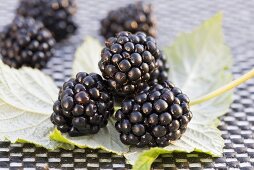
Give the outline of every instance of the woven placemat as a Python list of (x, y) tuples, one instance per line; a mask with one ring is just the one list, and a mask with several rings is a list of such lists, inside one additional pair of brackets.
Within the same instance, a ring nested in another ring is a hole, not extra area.
[[(254, 1), (204, 1), (200, 0), (190, 1), (182, 1), (155, 0), (151, 1), (154, 5), (158, 19), (159, 33), (158, 39), (160, 47), (161, 46), (171, 43), (175, 37), (179, 32), (191, 30), (195, 26), (199, 25), (202, 21), (212, 16), (218, 11), (224, 12), (224, 21), (223, 25), (225, 34), (226, 41), (231, 48), (234, 58), (234, 65), (233, 72), (236, 78), (241, 75), (254, 66)], [(214, 158), (206, 154), (193, 152), (189, 154), (177, 153), (162, 155), (151, 165), (155, 169), (186, 169), (190, 168), (199, 169), (226, 169), (230, 168), (241, 169), (254, 169), (254, 109), (253, 105), (254, 101), (254, 80), (250, 80), (235, 90), (234, 100), (229, 112), (221, 118), (221, 123), (219, 127), (225, 140), (225, 144), (223, 157), (219, 158)], [(66, 169), (80, 168), (91, 169), (130, 169), (131, 165), (127, 164), (125, 158), (101, 150), (81, 149), (77, 148), (72, 151), (61, 150), (51, 151), (29, 144), (11, 144), (5, 141), (0, 143), (0, 169), (43, 169), (47, 168)], [(44, 71), (48, 74), (53, 77), (57, 85), (61, 85), (63, 81), (70, 77), (71, 71), (72, 60), (75, 50), (87, 34), (98, 38), (99, 20), (104, 17), (109, 10), (129, 3), (131, 1), (119, 0), (77, 0), (79, 9), (76, 19), (80, 26), (78, 32), (67, 40), (61, 43), (57, 44), (56, 54)], [(0, 28), (10, 22), (14, 15), (14, 12), (17, 2), (14, 0), (0, 2)]]

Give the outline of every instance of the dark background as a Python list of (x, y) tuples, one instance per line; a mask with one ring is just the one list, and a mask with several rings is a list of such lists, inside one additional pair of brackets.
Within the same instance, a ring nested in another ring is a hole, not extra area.
[[(213, 1), (203, 0), (184, 1), (168, 0), (155, 0), (153, 1), (145, 1), (154, 3), (155, 10), (158, 20), (158, 42), (161, 47), (170, 44), (178, 34), (183, 31), (190, 31), (204, 20), (209, 18), (219, 11), (222, 11), (224, 15), (224, 21), (223, 25), (226, 42), (231, 48), (234, 59), (234, 65), (233, 72), (236, 78), (254, 67), (254, 1), (243, 1), (239, 0), (229, 1), (221, 1), (217, 0)], [(254, 109), (253, 105), (254, 97), (254, 81), (251, 80), (236, 89), (234, 97), (234, 102), (231, 106), (230, 112), (221, 118), (222, 121), (220, 127), (225, 143), (224, 153), (222, 158), (214, 158), (205, 154), (199, 153), (164, 155), (158, 158), (152, 166), (156, 169), (193, 168), (198, 169), (205, 168), (226, 169), (229, 167), (243, 169), (254, 169)], [(78, 148), (73, 151), (48, 151), (42, 148), (38, 148), (29, 144), (11, 144), (8, 142), (0, 142), (0, 168), (13, 168), (13, 169), (25, 167), (30, 168), (40, 167), (59, 168), (81, 168), (96, 169), (101, 168), (105, 169), (132, 168), (126, 163), (124, 158), (101, 150), (79, 149)], [(127, 4), (132, 1), (120, 0), (77, 0), (78, 8), (78, 12), (76, 19), (79, 26), (79, 31), (75, 35), (64, 41), (57, 44), (57, 49), (55, 55), (48, 64), (48, 66), (44, 71), (54, 78), (58, 86), (71, 75), (72, 58), (76, 49), (87, 35), (91, 35), (102, 40), (98, 33), (101, 19), (106, 16), (107, 12), (112, 9)], [(5, 25), (9, 23), (14, 16), (14, 12), (17, 2), (16, 0), (2, 1), (0, 3), (0, 29)]]

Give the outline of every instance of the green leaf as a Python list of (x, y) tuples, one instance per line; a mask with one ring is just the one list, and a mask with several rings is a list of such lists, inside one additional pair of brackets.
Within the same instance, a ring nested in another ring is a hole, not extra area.
[(91, 37), (87, 37), (83, 44), (76, 50), (75, 57), (73, 64), (73, 72), (72, 74), (74, 78), (78, 72), (85, 72), (83, 71), (90, 73), (94, 72), (95, 73), (100, 73), (100, 71), (98, 67), (98, 63), (100, 59), (100, 55), (101, 53), (102, 47), (99, 41)]
[[(164, 50), (170, 65), (170, 80), (177, 86), (181, 88), (183, 92), (189, 96), (191, 100), (195, 99), (208, 93), (228, 83), (232, 80), (232, 75), (230, 71), (232, 64), (232, 57), (229, 49), (225, 44), (222, 29), (222, 15), (219, 13), (205, 22), (191, 33), (184, 33), (179, 36), (172, 45)], [(218, 117), (226, 113), (232, 101), (232, 92), (228, 93), (210, 101), (191, 107), (191, 111), (193, 112), (193, 118), (189, 124), (187, 130), (180, 140), (172, 142), (169, 146), (162, 148), (140, 149), (132, 148), (125, 156), (131, 164), (134, 164), (133, 169), (142, 170), (150, 169), (152, 162), (161, 154), (175, 152), (190, 152), (195, 151), (204, 152), (216, 156), (221, 156), (224, 142), (220, 132), (216, 127), (218, 124)]]
[(84, 136), (78, 137), (71, 137), (67, 134), (63, 134), (59, 131), (56, 129), (50, 134), (50, 138), (59, 142), (67, 143), (80, 148), (84, 148), (88, 147), (94, 149), (98, 149), (98, 148), (121, 155), (122, 154), (128, 152), (129, 148), (125, 145), (121, 143), (118, 133), (115, 128), (113, 124), (114, 124), (113, 121), (109, 121), (108, 126), (100, 130), (97, 134), (93, 135)]
[[(149, 170), (152, 164), (157, 157), (161, 154), (170, 153), (170, 152), (162, 148), (154, 147), (156, 148), (152, 148), (149, 150), (147, 150), (141, 153), (140, 154), (140, 150), (134, 149), (129, 153), (125, 155), (125, 156), (129, 162), (129, 163), (133, 164), (136, 163), (132, 170)], [(136, 157), (137, 153), (139, 155), (140, 159), (135, 163), (135, 162), (135, 161), (131, 158)]]
[(195, 99), (231, 81), (231, 74), (230, 70), (232, 63), (232, 59), (229, 48), (225, 45), (224, 38), (222, 30), (222, 15), (223, 14), (219, 13), (209, 20), (205, 22), (191, 33), (184, 33), (180, 35), (172, 45), (164, 50), (168, 58), (170, 67), (170, 79), (176, 86), (181, 87), (182, 91), (183, 91), (190, 96), (190, 99)]
[[(88, 147), (95, 149), (100, 148), (113, 153), (120, 154), (126, 153), (129, 149), (129, 147), (121, 143), (119, 135), (114, 126), (114, 122), (111, 120), (106, 127), (100, 130), (97, 134), (93, 135), (77, 137), (71, 137), (67, 134), (62, 134), (56, 129), (51, 133), (50, 138), (56, 141), (65, 143), (82, 148)], [(84, 72), (92, 73), (90, 72), (100, 73), (98, 66), (98, 63), (100, 58), (100, 54), (102, 47), (98, 40), (94, 39), (91, 37), (87, 37), (83, 44), (76, 50), (75, 57), (73, 67), (73, 77), (80, 71)]]
[(19, 70), (13, 69), (7, 66), (0, 62), (0, 140), (9, 140), (12, 142), (23, 142), (32, 143), (50, 149), (54, 149), (59, 147), (63, 147), (67, 149), (71, 149), (69, 145), (64, 145), (60, 143), (53, 141), (49, 140), (48, 136), (53, 127), (52, 123), (51, 123), (49, 118), (52, 111), (52, 105), (53, 101), (57, 96), (58, 92), (57, 88), (51, 78), (47, 76), (40, 71), (35, 69), (27, 68), (23, 68)]

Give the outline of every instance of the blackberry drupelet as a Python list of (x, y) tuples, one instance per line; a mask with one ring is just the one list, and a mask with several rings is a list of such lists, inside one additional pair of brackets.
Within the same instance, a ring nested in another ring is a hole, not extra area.
[(1, 52), (3, 62), (8, 65), (15, 68), (19, 68), (23, 66), (29, 66), (35, 68), (43, 68), (47, 63), (53, 54), (53, 48), (55, 41), (50, 32), (44, 27), (42, 23), (31, 18), (16, 17), (12, 22), (12, 23), (8, 25), (4, 28), (0, 34), (0, 54)]
[(152, 85), (156, 83), (161, 84), (165, 81), (168, 80), (169, 65), (168, 65), (165, 55), (161, 52), (160, 51), (160, 55), (159, 59), (157, 59), (158, 66), (158, 70), (157, 68), (151, 75), (151, 78), (149, 82), (149, 85)]
[(74, 0), (21, 0), (19, 5), (17, 9), (17, 14), (27, 17), (26, 16), (32, 17), (38, 20), (42, 21), (46, 28), (48, 28), (52, 33), (57, 41), (59, 41), (65, 38), (76, 31), (77, 27), (73, 19), (74, 14), (75, 15), (77, 8), (76, 4)]
[(144, 32), (148, 35), (155, 37), (156, 35), (156, 21), (151, 4), (143, 4), (142, 2), (138, 2), (134, 4), (129, 4), (128, 6), (119, 8), (120, 9), (110, 11), (107, 16), (107, 17), (101, 20), (101, 27), (100, 31), (101, 35), (105, 37), (105, 39), (109, 38), (110, 37), (115, 36), (115, 34), (121, 31), (128, 31), (132, 33), (140, 32), (138, 31)]
[(70, 79), (69, 81), (65, 82), (60, 90), (58, 100), (54, 103), (53, 110), (53, 114), (51, 115), (51, 119), (52, 123), (56, 125), (59, 130), (63, 133), (67, 133), (71, 136), (77, 136), (93, 134), (97, 133), (101, 128), (107, 126), (108, 118), (114, 113), (114, 107), (113, 100), (111, 95), (107, 89), (104, 81), (100, 75), (93, 73), (88, 74), (84, 72), (81, 72), (77, 74), (75, 79)]
[(189, 108), (189, 100), (187, 96), (181, 92), (181, 90), (173, 85), (170, 81), (166, 81), (162, 84), (155, 84), (152, 86), (146, 88), (138, 94), (134, 98), (130, 99), (125, 99), (122, 104), (120, 109), (116, 112), (114, 116), (117, 121), (115, 125), (116, 128), (120, 134), (120, 138), (123, 144), (139, 147), (147, 147), (145, 146), (153, 147), (157, 146), (162, 147), (169, 145), (169, 142), (179, 139), (186, 129), (188, 124), (192, 117), (192, 114)]
[(103, 76), (106, 80), (110, 89), (115, 93), (115, 95), (121, 96), (132, 95), (140, 90), (146, 86), (151, 77), (151, 74), (157, 69), (158, 65), (157, 61), (160, 56), (160, 52), (157, 47), (155, 40), (151, 37), (143, 33), (139, 32), (135, 34), (132, 34), (128, 32), (120, 32), (114, 37), (109, 38), (105, 43), (106, 47), (102, 50), (101, 55), (101, 59), (98, 64)]

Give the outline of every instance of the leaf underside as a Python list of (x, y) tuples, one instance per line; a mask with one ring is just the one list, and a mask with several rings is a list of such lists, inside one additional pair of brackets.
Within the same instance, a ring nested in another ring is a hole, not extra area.
[(44, 74), (40, 71), (35, 69), (27, 68), (26, 67), (19, 70), (13, 69), (7, 66), (0, 62), (0, 140), (9, 140), (12, 142), (25, 142), (30, 143), (50, 149), (55, 149), (59, 147), (63, 147), (67, 149), (71, 149), (70, 145), (66, 144), (63, 144), (50, 140), (48, 136), (50, 132), (53, 128), (53, 126), (49, 119), (51, 112), (53, 100), (57, 97), (58, 90), (52, 79)]
[[(164, 52), (170, 65), (170, 80), (193, 100), (206, 94), (228, 83), (232, 80), (232, 75), (230, 70), (232, 66), (232, 57), (229, 49), (225, 44), (222, 29), (222, 14), (218, 13), (212, 18), (205, 22), (191, 33), (184, 33), (177, 37), (173, 44), (169, 47), (165, 47)], [(131, 151), (126, 154), (125, 155), (131, 164), (134, 164), (133, 169), (138, 170), (143, 170), (150, 169), (152, 162), (161, 154), (175, 152), (185, 152), (189, 153), (195, 151), (203, 152), (215, 156), (221, 156), (223, 151), (224, 142), (220, 132), (216, 127), (218, 124), (218, 117), (226, 113), (232, 101), (232, 91), (217, 98), (196, 106), (192, 106), (193, 118), (189, 124), (187, 130), (183, 135), (180, 140), (172, 142), (172, 144), (163, 148), (153, 148), (144, 150), (131, 148)]]
[(113, 122), (109, 121), (108, 125), (104, 128), (99, 131), (96, 135), (83, 136), (79, 137), (70, 137), (69, 135), (65, 134), (61, 134), (61, 132), (56, 129), (50, 134), (50, 138), (59, 142), (67, 143), (80, 148), (84, 148), (88, 147), (93, 149), (97, 149), (99, 148), (105, 150), (109, 152), (115, 153), (119, 155), (121, 155), (124, 153), (128, 152), (129, 148), (120, 142), (119, 143), (120, 139), (118, 134), (114, 127)]
[[(0, 139), (15, 142), (29, 142), (50, 149), (55, 149), (60, 147), (66, 149), (71, 149), (75, 146), (82, 148), (88, 147), (95, 149), (100, 148), (120, 155), (124, 155), (129, 162), (134, 165), (132, 169), (143, 170), (150, 169), (152, 162), (161, 154), (175, 152), (190, 152), (195, 151), (204, 152), (216, 156), (221, 156), (224, 143), (220, 131), (216, 128), (218, 124), (218, 118), (226, 113), (232, 101), (232, 91), (217, 98), (196, 106), (190, 107), (193, 114), (193, 119), (189, 124), (187, 130), (180, 140), (172, 142), (169, 146), (162, 148), (148, 148), (144, 149), (134, 148), (130, 148), (122, 144), (119, 138), (119, 134), (114, 127), (114, 121), (110, 120), (107, 127), (100, 130), (98, 134), (80, 137), (71, 137), (65, 134), (61, 134), (58, 130), (54, 128), (49, 118), (52, 111), (52, 105), (57, 97), (58, 89), (52, 80), (41, 72), (35, 69), (27, 68), (23, 68), (19, 70), (12, 69), (0, 62)], [(193, 100), (208, 93), (221, 86), (226, 84), (232, 80), (232, 75), (230, 71), (232, 64), (232, 57), (229, 49), (225, 44), (222, 29), (222, 15), (219, 13), (205, 22), (191, 33), (184, 33), (177, 37), (174, 43), (170, 46), (165, 48), (164, 52), (170, 65), (169, 79)], [(100, 73), (97, 64), (100, 58), (100, 52), (102, 47), (98, 41), (89, 36), (84, 43), (76, 51), (73, 67), (73, 76), (80, 71)]]

